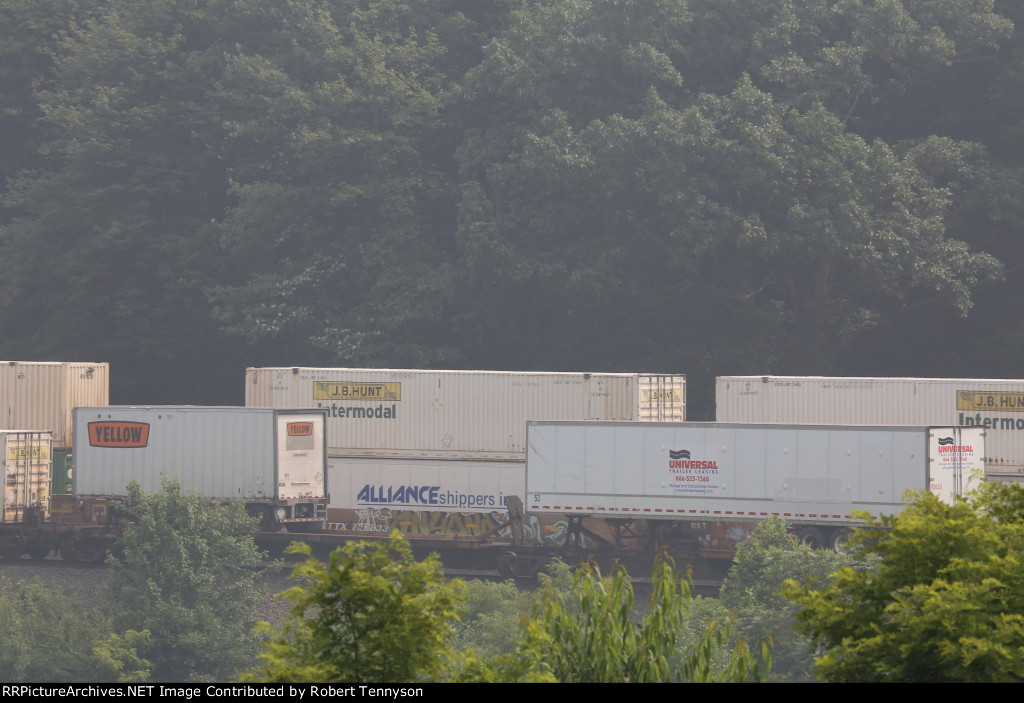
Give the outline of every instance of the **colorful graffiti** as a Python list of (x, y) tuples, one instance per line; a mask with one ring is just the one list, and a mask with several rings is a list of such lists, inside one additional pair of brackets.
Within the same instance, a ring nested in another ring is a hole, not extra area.
[(470, 514), (433, 511), (392, 511), (392, 526), (403, 534), (458, 536), (471, 537), (480, 536), (493, 530), (505, 520), (505, 514), (494, 512), (488, 514), (468, 513)]
[[(405, 535), (428, 536), (477, 537), (493, 532), (498, 539), (512, 539), (511, 530), (507, 527), (494, 531), (507, 520), (507, 513), (496, 511), (489, 513), (464, 513), (377, 509), (347, 511), (345, 517), (355, 517), (349, 521), (330, 521), (327, 529), (380, 534), (388, 534), (394, 529)], [(541, 543), (555, 547), (564, 545), (568, 535), (568, 522), (564, 520), (542, 521), (536, 516), (531, 515), (526, 518), (524, 525), (525, 540), (529, 543), (536, 544)]]

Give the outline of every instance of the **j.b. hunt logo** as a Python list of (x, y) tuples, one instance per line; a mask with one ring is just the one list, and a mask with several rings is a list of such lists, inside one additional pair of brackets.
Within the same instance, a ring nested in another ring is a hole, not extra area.
[(313, 400), (373, 401), (401, 401), (401, 383), (391, 382), (315, 382), (313, 388)]
[(98, 421), (88, 423), (88, 433), (90, 446), (110, 448), (139, 448), (147, 446), (150, 426), (148, 423), (117, 421)]
[(691, 460), (691, 454), (689, 450), (685, 449), (669, 451), (669, 469), (676, 470), (694, 470), (717, 471), (718, 467), (717, 462), (713, 460)]

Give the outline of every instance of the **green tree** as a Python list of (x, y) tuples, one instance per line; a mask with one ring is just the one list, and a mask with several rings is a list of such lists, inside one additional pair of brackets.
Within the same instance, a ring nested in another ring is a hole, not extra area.
[(815, 675), (826, 681), (942, 682), (1019, 681), (1024, 677), (1024, 594), (1019, 587), (1024, 574), (1024, 487), (1017, 484), (986, 483), (968, 497), (949, 506), (930, 494), (917, 494), (910, 506), (899, 515), (884, 518), (880, 528), (863, 528), (855, 531), (852, 542), (882, 557), (876, 570), (840, 569), (823, 589), (791, 583), (785, 594), (805, 609), (797, 616), (800, 629), (825, 646), (828, 652), (817, 660)]
[[(490, 117), (468, 133), (457, 154), (463, 176), (460, 223), (466, 273), (456, 284), (492, 293), (460, 296), (470, 308), (460, 320), (477, 353), (555, 366), (583, 352), (593, 365), (645, 359), (644, 365), (684, 363), (689, 369), (721, 365), (825, 373), (844, 346), (890, 311), (939, 295), (949, 311), (968, 312), (974, 288), (998, 274), (996, 261), (948, 235), (946, 221), (956, 184), (938, 177), (922, 154), (945, 151), (951, 158), (971, 147), (945, 138), (916, 143), (885, 143), (872, 128), (859, 133), (850, 112), (869, 104), (872, 118), (884, 112), (885, 98), (921, 75), (1005, 39), (1010, 25), (986, 3), (906, 2), (866, 3), (812, 0), (633, 2), (555, 0), (523, 5), (465, 82), (472, 109)], [(756, 349), (743, 342), (743, 333), (760, 339)], [(647, 344), (650, 329), (659, 329), (658, 343)], [(898, 50), (886, 43), (898, 35)]]
[(138, 654), (150, 645), (149, 632), (126, 631), (119, 634), (114, 631), (111, 618), (92, 605), (77, 602), (70, 608), (67, 594), (32, 583), (20, 583), (10, 589), (5, 583), (0, 598), (0, 680), (7, 682), (114, 682), (129, 683), (149, 680), (150, 664)]
[[(353, 542), (331, 552), (328, 565), (310, 556), (292, 572), (300, 584), (280, 594), (293, 602), (291, 618), (264, 648), (262, 667), (249, 674), (252, 679), (273, 682), (392, 682), (430, 681), (443, 675), (453, 655), (451, 623), (466, 595), (460, 581), (445, 582), (437, 554), (417, 562), (408, 543), (395, 531), (386, 543)], [(309, 545), (293, 545), (289, 551), (310, 555)]]
[(263, 594), (259, 584), (267, 567), (250, 534), (254, 526), (242, 503), (225, 506), (209, 506), (202, 497), (182, 494), (178, 482), (163, 478), (160, 492), (145, 494), (134, 480), (129, 486), (122, 544), (123, 558), (109, 557), (111, 595), (123, 608), (116, 616), (116, 623), (123, 628), (150, 632), (151, 641), (139, 650), (152, 664), (152, 678), (161, 681), (228, 680), (251, 663), (257, 655), (260, 637), (255, 631), (254, 608)]
[[(617, 569), (612, 576), (602, 576), (595, 567), (585, 566), (576, 573), (572, 589), (567, 593), (559, 593), (549, 588), (542, 593), (530, 621), (525, 625), (519, 652), (543, 663), (559, 682), (742, 682), (763, 680), (772, 665), (768, 647), (762, 648), (760, 661), (741, 641), (729, 653), (726, 648), (730, 633), (730, 625), (713, 622), (693, 629), (690, 622), (693, 604), (686, 582), (680, 579), (668, 561), (661, 561), (656, 567), (652, 578), (650, 602), (644, 613), (636, 613), (633, 586), (624, 569)], [(697, 635), (691, 639), (685, 636), (688, 632)]]
[[(520, 589), (510, 580), (496, 583), (473, 579), (466, 582), (466, 600), (460, 609), (460, 617), (454, 624), (454, 648), (461, 652), (471, 650), (478, 657), (485, 659), (515, 652), (518, 642), (518, 634), (523, 621), (528, 618), (533, 606), (533, 595)], [(539, 579), (551, 578), (546, 574), (538, 574)]]
[(749, 539), (737, 546), (735, 558), (721, 589), (720, 598), (721, 604), (735, 614), (734, 635), (755, 646), (769, 641), (772, 647), (771, 681), (815, 681), (812, 671), (815, 657), (824, 653), (824, 648), (816, 647), (809, 636), (794, 631), (795, 617), (801, 608), (781, 594), (787, 582), (812, 583), (816, 589), (826, 585), (831, 574), (844, 567), (860, 569), (870, 568), (874, 561), (871, 554), (864, 559), (852, 552), (838, 554), (829, 550), (814, 549), (800, 544), (796, 537), (789, 533), (786, 521), (780, 518), (769, 518), (761, 523)]

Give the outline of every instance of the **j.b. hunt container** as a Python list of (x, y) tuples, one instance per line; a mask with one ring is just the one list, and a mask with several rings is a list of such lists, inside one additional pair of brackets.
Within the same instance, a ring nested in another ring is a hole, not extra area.
[(716, 380), (716, 419), (722, 422), (843, 424), (874, 425), (965, 425), (982, 427), (986, 432), (985, 470), (991, 478), (1024, 472), (1024, 380), (895, 378), (749, 376), (721, 376)]
[(247, 372), (246, 405), (250, 407), (320, 407), (327, 412), (328, 456), (496, 461), (523, 461), (525, 446), (525, 423), (529, 420), (681, 421), (685, 419), (685, 375), (511, 372), (497, 371), (441, 371), (333, 368), (249, 368)]
[(75, 408), (73, 490), (76, 497), (125, 497), (130, 480), (137, 480), (144, 491), (159, 491), (162, 475), (179, 481), (183, 489), (197, 491), (212, 502), (244, 501), (249, 511), (260, 516), (262, 530), (275, 529), (280, 525), (299, 530), (322, 525), (325, 520), (328, 500), (326, 476), (325, 412), (321, 410), (183, 406), (160, 406), (146, 407), (112, 406)]
[(26, 518), (26, 511), (33, 509), (40, 522), (46, 517), (48, 510), (49, 487), (52, 457), (52, 433), (48, 431), (0, 430), (0, 464), (3, 480), (2, 511), (0, 515), (0, 524), (22, 523)]

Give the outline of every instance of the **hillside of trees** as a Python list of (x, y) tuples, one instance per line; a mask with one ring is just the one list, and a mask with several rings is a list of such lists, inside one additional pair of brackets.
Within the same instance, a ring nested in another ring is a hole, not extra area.
[(1020, 377), (1016, 351), (1024, 338), (1021, 265), (1024, 259), (1024, 5), (1014, 0), (234, 0), (0, 0), (0, 359), (110, 361), (113, 402), (239, 404), (244, 366), (287, 365), (678, 372), (690, 377), (692, 418), (708, 417), (713, 376), (744, 373)]

